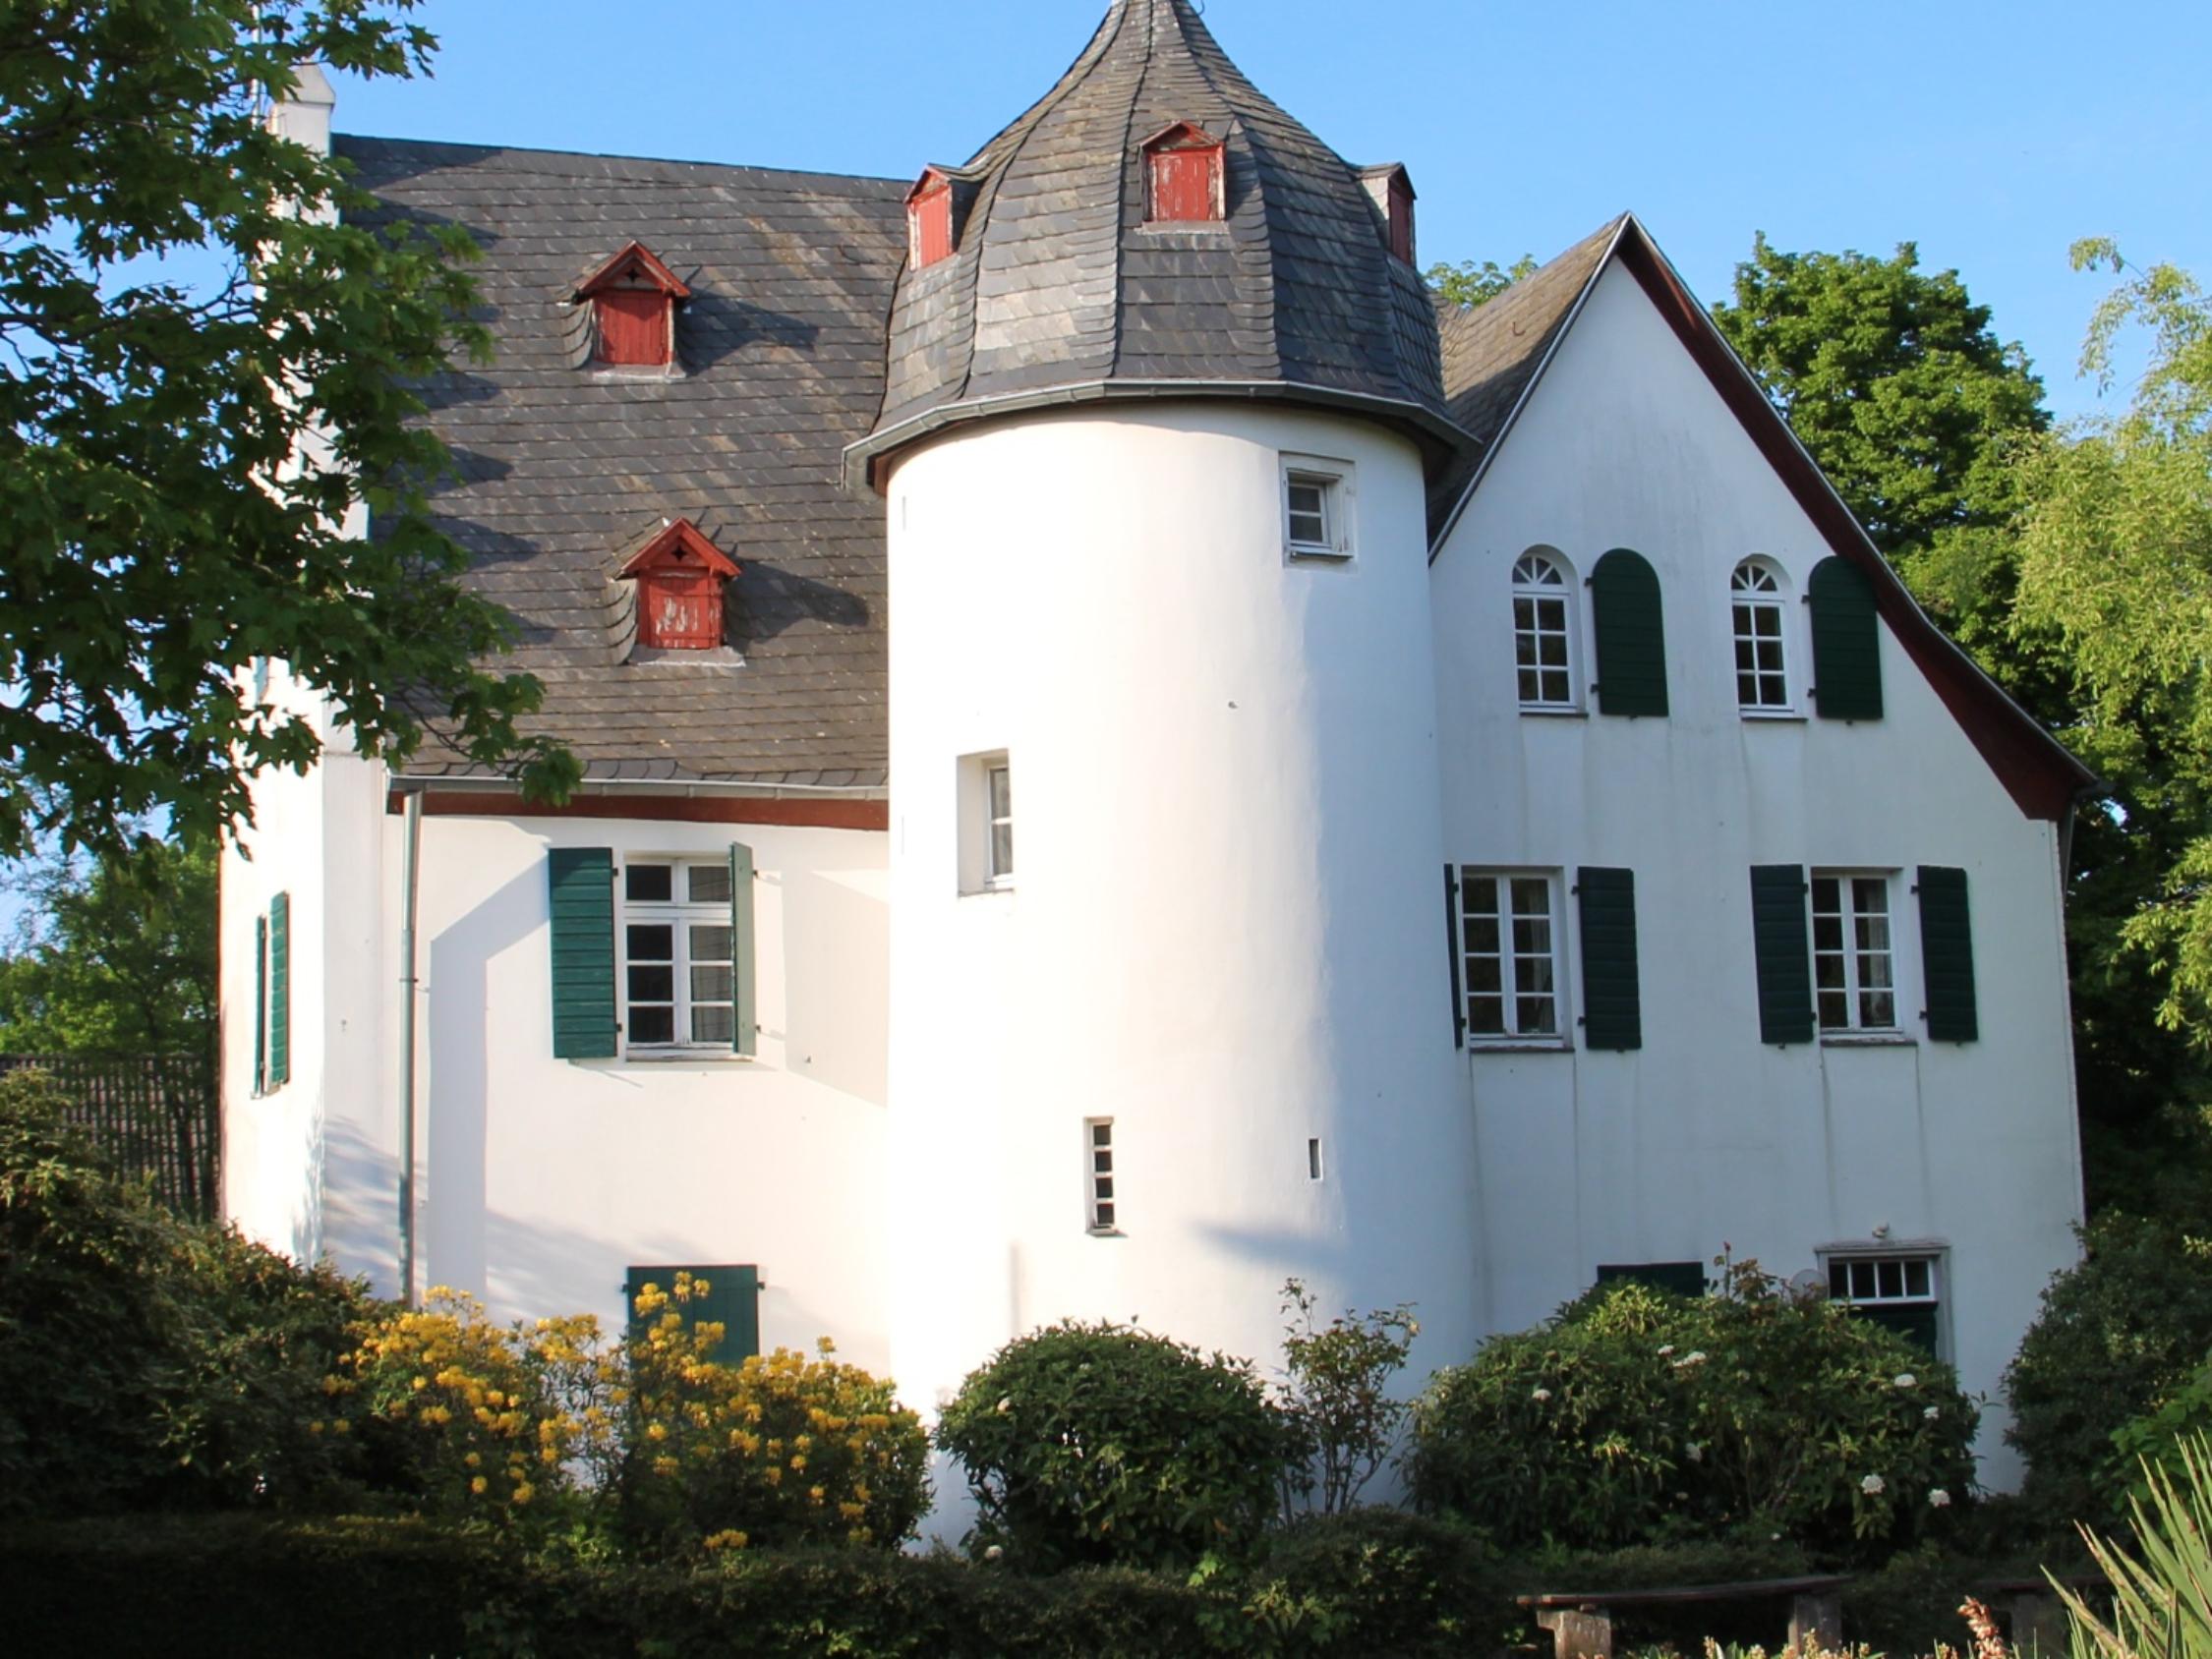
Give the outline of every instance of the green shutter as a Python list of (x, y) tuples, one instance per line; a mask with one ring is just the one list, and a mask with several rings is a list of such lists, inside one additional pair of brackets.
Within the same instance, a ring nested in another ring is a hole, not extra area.
[(734, 1006), (733, 1050), (738, 1056), (753, 1057), (757, 1051), (757, 979), (755, 953), (754, 866), (752, 850), (742, 843), (732, 843), (729, 853)]
[(271, 900), (267, 929), (268, 994), (268, 1040), (267, 1086), (272, 1090), (282, 1087), (289, 1079), (289, 894), (277, 893)]
[(1623, 548), (1607, 552), (1596, 565), (1591, 580), (1594, 629), (1596, 643), (1598, 709), (1601, 715), (1664, 716), (1668, 712), (1665, 654), (1660, 585), (1652, 565), (1637, 552)]
[(267, 1091), (268, 944), (268, 924), (266, 915), (255, 918), (255, 980), (253, 1090), (258, 1097)]
[(682, 1309), (688, 1324), (719, 1323), (726, 1329), (723, 1339), (707, 1357), (731, 1367), (760, 1352), (758, 1308), (759, 1279), (757, 1266), (669, 1266), (630, 1267), (624, 1285), (625, 1322), (634, 1337), (641, 1327), (635, 1311), (637, 1295), (649, 1283), (664, 1291), (672, 1291), (677, 1274), (686, 1273), (707, 1283), (707, 1294), (695, 1297)]
[(1633, 871), (1586, 867), (1577, 871), (1583, 989), (1583, 1037), (1585, 1046), (1594, 1050), (1635, 1050), (1641, 1048), (1640, 992)]
[(551, 930), (553, 1057), (567, 1059), (612, 1058), (616, 1053), (615, 966), (611, 848), (552, 848), (548, 860)]
[(1805, 874), (1801, 866), (1756, 866), (1751, 869), (1752, 905), (1761, 1040), (1770, 1044), (1807, 1043), (1814, 1036), (1814, 1012), (1810, 971)]
[(1872, 585), (1864, 573), (1838, 556), (1828, 557), (1815, 566), (1807, 586), (1812, 615), (1813, 666), (1817, 712), (1822, 717), (1854, 720), (1878, 720), (1884, 715), (1879, 643), (1880, 627)]
[(1932, 1358), (1938, 1354), (1939, 1307), (1930, 1303), (1886, 1304), (1854, 1304), (1852, 1311), (1873, 1323), (1891, 1331), (1916, 1345)]
[(1703, 1297), (1708, 1289), (1704, 1263), (1691, 1261), (1615, 1265), (1601, 1265), (1597, 1271), (1597, 1285), (1602, 1287), (1625, 1283), (1639, 1284), (1653, 1289), (1688, 1297)]
[(1952, 868), (1921, 867), (1917, 873), (1926, 999), (1925, 1016), (1931, 1040), (1965, 1043), (1979, 1038), (1966, 871)]

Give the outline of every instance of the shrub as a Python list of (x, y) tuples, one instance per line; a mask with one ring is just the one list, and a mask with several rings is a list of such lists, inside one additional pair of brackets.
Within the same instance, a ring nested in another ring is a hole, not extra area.
[(1317, 1650), (1401, 1656), (1486, 1654), (1501, 1650), (1514, 1609), (1492, 1552), (1479, 1533), (1458, 1524), (1382, 1508), (1357, 1508), (1335, 1515), (1307, 1516), (1275, 1538), (1264, 1563), (1243, 1580), (1240, 1614), (1253, 1646), (1284, 1651)]
[(2117, 1484), (2131, 1486), (2134, 1498), (2148, 1497), (2147, 1469), (2161, 1466), (2171, 1475), (2180, 1475), (2184, 1467), (2184, 1453), (2191, 1442), (2212, 1441), (2212, 1356), (2208, 1358), (2143, 1414), (2123, 1425), (2114, 1435)]
[(2028, 1459), (2024, 1497), (2053, 1526), (2113, 1516), (2133, 1476), (2116, 1465), (2114, 1435), (2177, 1391), (2212, 1349), (2212, 1243), (2177, 1222), (2116, 1215), (2102, 1218), (2083, 1231), (2084, 1260), (2053, 1280), (2003, 1384), (2014, 1419), (2007, 1437)]
[(665, 1549), (747, 1549), (820, 1542), (894, 1547), (911, 1535), (927, 1506), (927, 1439), (916, 1414), (897, 1403), (891, 1383), (833, 1359), (826, 1340), (816, 1360), (783, 1349), (729, 1368), (707, 1358), (724, 1334), (713, 1322), (688, 1322), (686, 1307), (709, 1287), (681, 1273), (668, 1290), (647, 1285), (638, 1296), (636, 1332), (626, 1346), (630, 1386), (620, 1481), (624, 1535)]
[(981, 1552), (1000, 1546), (1027, 1571), (1048, 1571), (1083, 1563), (1189, 1568), (1210, 1553), (1231, 1556), (1250, 1553), (1276, 1507), (1279, 1474), (1294, 1446), (1250, 1364), (1118, 1324), (1066, 1323), (1016, 1340), (968, 1377), (941, 1419), (937, 1441), (962, 1464), (981, 1514), (971, 1544)]
[(1816, 1293), (1798, 1293), (1747, 1263), (1728, 1268), (1723, 1293), (1693, 1300), (1627, 1284), (1596, 1290), (1534, 1331), (1491, 1340), (1470, 1364), (1438, 1371), (1417, 1405), (1409, 1467), (1420, 1506), (1480, 1520), (1510, 1550), (1550, 1542), (1581, 1548), (1768, 1532), (1825, 1553), (1863, 1559), (1908, 1544), (1930, 1530), (1968, 1489), (1975, 1414), (1950, 1373), (1899, 1338)]
[(1345, 1514), (1395, 1448), (1411, 1404), (1389, 1395), (1390, 1383), (1404, 1367), (1419, 1327), (1407, 1305), (1369, 1312), (1364, 1319), (1349, 1311), (1316, 1330), (1314, 1298), (1295, 1278), (1285, 1283), (1283, 1311), (1295, 1316), (1285, 1331), (1282, 1402), (1295, 1446), (1287, 1470), (1286, 1512), (1293, 1491), (1326, 1515)]
[(308, 1430), (321, 1411), (321, 1384), (351, 1323), (371, 1307), (361, 1285), (325, 1269), (303, 1269), (224, 1229), (185, 1220), (152, 1201), (147, 1186), (124, 1181), (66, 1121), (42, 1078), (20, 1072), (0, 1080), (0, 1513), (67, 1515), (132, 1506), (202, 1508), (318, 1500), (331, 1489), (344, 1465), (343, 1453)]
[(428, 1516), (514, 1522), (544, 1514), (577, 1489), (577, 1474), (610, 1463), (612, 1424), (597, 1324), (588, 1316), (504, 1328), (492, 1324), (473, 1297), (440, 1287), (430, 1291), (421, 1309), (396, 1309), (367, 1327), (328, 1384), (330, 1406), (317, 1427), (338, 1437), (359, 1436), (378, 1486), (402, 1494)]

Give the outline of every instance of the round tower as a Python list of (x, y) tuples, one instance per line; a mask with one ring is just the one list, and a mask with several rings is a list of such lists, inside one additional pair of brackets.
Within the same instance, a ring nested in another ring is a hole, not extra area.
[(891, 1288), (894, 1369), (925, 1409), (1008, 1338), (1066, 1316), (1126, 1319), (1275, 1366), (1283, 1280), (1301, 1278), (1331, 1307), (1419, 1303), (1419, 1368), (1464, 1357), (1475, 1336), (1473, 1119), (1454, 1064), (1426, 561), (1428, 493), (1463, 442), (1443, 414), (1434, 318), (1412, 257), (1411, 190), (1399, 168), (1354, 169), (1265, 98), (1229, 63), (1186, 0), (1121, 0), (1052, 92), (964, 166), (929, 168), (911, 197), (912, 256), (894, 304), (885, 410), (850, 460), (887, 498), (891, 583), (892, 1214), (912, 1242)]

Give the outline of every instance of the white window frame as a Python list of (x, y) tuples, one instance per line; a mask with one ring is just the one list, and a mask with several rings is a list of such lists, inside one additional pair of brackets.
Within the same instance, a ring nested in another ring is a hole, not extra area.
[[(1740, 715), (1747, 719), (1789, 717), (1798, 714), (1793, 669), (1798, 656), (1792, 636), (1792, 608), (1787, 602), (1789, 591), (1786, 575), (1773, 559), (1756, 555), (1741, 560), (1729, 571), (1729, 602), (1730, 671), (1736, 686), (1736, 700)], [(1767, 669), (1756, 666), (1758, 636), (1753, 632), (1754, 667), (1747, 671), (1760, 680), (1778, 678), (1781, 688), (1779, 702), (1744, 702), (1742, 680), (1746, 671), (1737, 659), (1746, 639), (1740, 626), (1747, 617), (1771, 613), (1774, 627), (1772, 642), (1779, 659), (1777, 668)], [(1737, 586), (1748, 572), (1772, 585), (1764, 590)]]
[[(720, 871), (726, 887), (730, 876), (728, 855), (644, 853), (623, 856), (616, 885), (617, 991), (623, 1056), (629, 1058), (724, 1055), (734, 1053), (737, 992), (735, 957), (693, 956), (693, 928), (720, 928), (728, 937), (731, 953), (736, 945), (730, 897), (695, 899), (690, 896), (692, 869)], [(649, 970), (664, 965), (652, 956), (633, 962), (631, 929), (666, 925), (669, 930), (669, 1000), (639, 999), (638, 1007), (669, 1009), (671, 1039), (666, 1042), (638, 1040), (634, 1031), (632, 968)], [(632, 898), (630, 871), (663, 866), (670, 871), (670, 898), (664, 900)], [(694, 1008), (728, 1007), (731, 1029), (720, 1038), (692, 1036)], [(696, 996), (695, 969), (728, 969), (729, 996), (726, 999)]]
[[(1509, 617), (1512, 645), (1510, 659), (1519, 709), (1530, 714), (1578, 714), (1582, 712), (1581, 664), (1583, 654), (1577, 581), (1572, 565), (1553, 548), (1533, 545), (1516, 558), (1509, 579)], [(1545, 626), (1541, 615), (1532, 615), (1532, 626), (1524, 629), (1521, 611), (1524, 601), (1531, 604), (1556, 602), (1561, 609), (1557, 628)], [(1542, 660), (1543, 639), (1558, 637), (1564, 653), (1564, 663), (1548, 664)], [(1548, 672), (1563, 676), (1563, 693), (1556, 699), (1543, 696), (1543, 679)], [(1527, 696), (1521, 679), (1525, 671), (1538, 674), (1537, 697)], [(1525, 636), (1532, 642), (1538, 660), (1525, 665), (1521, 660)], [(1549, 567), (1557, 583), (1546, 583), (1533, 576), (1538, 566)]]
[[(1937, 1353), (1947, 1358), (1950, 1351), (1950, 1315), (1948, 1279), (1948, 1251), (1942, 1243), (1883, 1242), (1870, 1244), (1857, 1243), (1831, 1245), (1817, 1251), (1821, 1275), (1831, 1299), (1848, 1306), (1869, 1307), (1928, 1306), (1936, 1310)], [(1924, 1289), (1915, 1291), (1912, 1287), (1914, 1268), (1925, 1268)], [(1871, 1293), (1860, 1294), (1857, 1281), (1872, 1280)], [(1835, 1287), (1839, 1274), (1845, 1278), (1846, 1291), (1839, 1294)], [(1884, 1270), (1895, 1268), (1894, 1280)]]
[(1083, 1171), (1086, 1230), (1096, 1236), (1110, 1236), (1120, 1233), (1114, 1136), (1115, 1118), (1108, 1116), (1083, 1119)]
[[(1349, 461), (1285, 453), (1281, 458), (1279, 490), (1283, 541), (1288, 560), (1343, 563), (1355, 556), (1353, 466)], [(1318, 539), (1298, 533), (1297, 521), (1313, 515), (1293, 513), (1292, 494), (1294, 487), (1314, 487), (1320, 491), (1321, 532)]]
[[(1019, 853), (1012, 794), (1011, 753), (1003, 749), (960, 756), (956, 766), (958, 892), (967, 896), (1011, 892), (1016, 887)], [(994, 795), (994, 780), (1005, 778), (1007, 811), (1000, 813)], [(997, 831), (1002, 828), (1006, 830), (1006, 852), (1002, 858)]]
[[(1460, 958), (1462, 998), (1470, 1046), (1568, 1048), (1572, 1014), (1569, 1004), (1563, 872), (1555, 869), (1463, 866), (1459, 871), (1457, 946)], [(1545, 900), (1544, 917), (1548, 946), (1543, 953), (1516, 949), (1516, 922), (1535, 919), (1520, 914), (1515, 906), (1516, 883), (1541, 883)], [(1497, 901), (1497, 950), (1473, 950), (1472, 924), (1484, 915), (1470, 907), (1470, 885), (1484, 882), (1499, 884), (1491, 889)], [(1493, 996), (1499, 1000), (1500, 1031), (1483, 1031), (1477, 1015), (1476, 998)], [(1526, 1018), (1525, 1001), (1548, 996), (1552, 1014), (1547, 1028)], [(1498, 990), (1478, 989), (1477, 963), (1493, 960), (1497, 963)], [(1548, 987), (1522, 984), (1527, 964), (1547, 961)]]
[[(1807, 888), (1816, 1024), (1822, 1039), (1873, 1036), (1895, 1039), (1904, 1035), (1897, 965), (1903, 954), (1900, 942), (1897, 872), (1877, 869), (1820, 868), (1810, 871)], [(1874, 950), (1863, 944), (1862, 924), (1875, 914), (1861, 908), (1861, 884), (1875, 884), (1882, 896), (1882, 945)], [(1824, 911), (1821, 902), (1823, 883), (1836, 883), (1838, 909)], [(1841, 996), (1845, 1020), (1830, 1020), (1827, 998)], [(1881, 1021), (1870, 1000), (1888, 996), (1890, 1020)], [(1831, 917), (1837, 923), (1834, 942), (1824, 945), (1822, 922)], [(1841, 983), (1823, 983), (1826, 962), (1834, 962)], [(1879, 957), (1888, 983), (1877, 984), (1868, 970)]]

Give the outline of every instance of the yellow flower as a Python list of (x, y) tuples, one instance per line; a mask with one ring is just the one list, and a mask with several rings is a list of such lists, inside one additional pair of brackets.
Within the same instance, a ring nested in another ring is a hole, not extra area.
[(516, 1486), (512, 1495), (512, 1501), (517, 1505), (523, 1505), (528, 1503), (534, 1495), (535, 1487), (525, 1482)]
[(483, 1495), (488, 1489), (488, 1480), (486, 1476), (480, 1474), (473, 1477), (470, 1483), (470, 1489), (474, 1494)]

